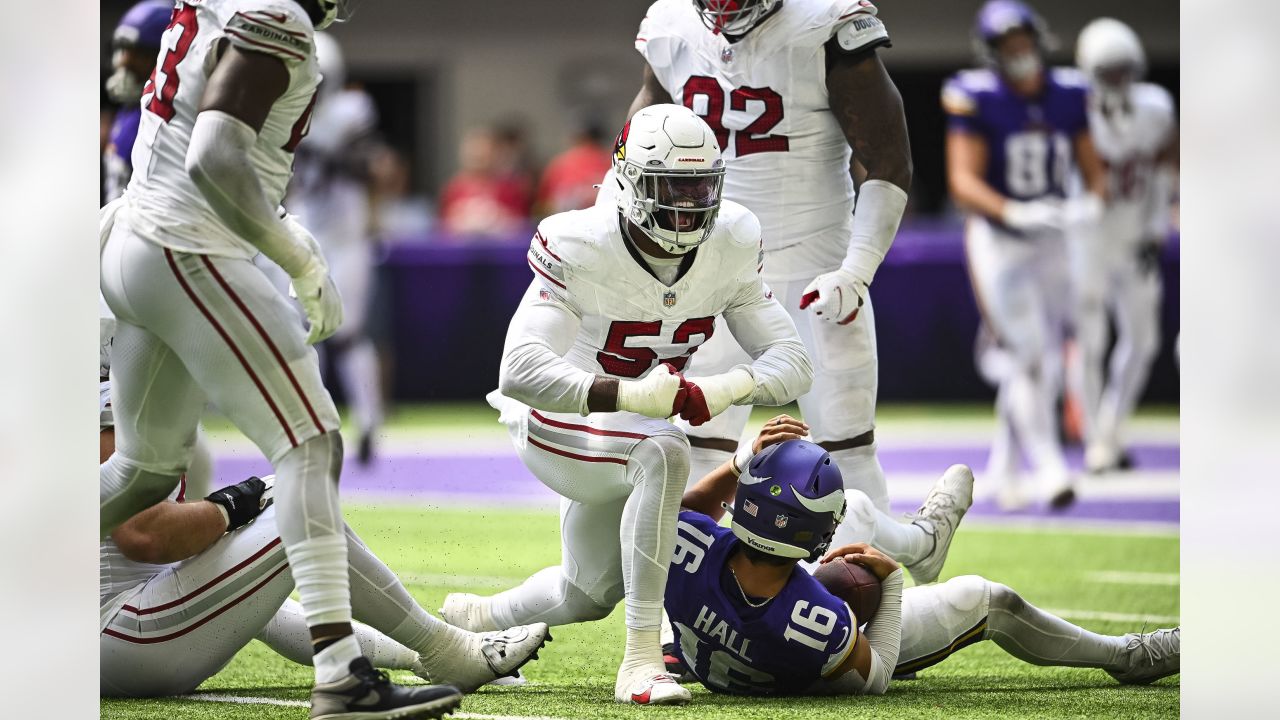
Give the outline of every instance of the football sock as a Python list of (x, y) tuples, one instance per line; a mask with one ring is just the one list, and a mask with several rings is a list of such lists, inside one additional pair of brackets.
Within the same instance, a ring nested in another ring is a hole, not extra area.
[(711, 448), (692, 446), (690, 450), (689, 472), (686, 488), (691, 487), (704, 477), (719, 467), (733, 456), (733, 453)]
[(359, 643), (354, 634), (343, 637), (314, 655), (314, 664), (317, 684), (334, 682), (350, 674), (349, 664), (361, 655)]
[(926, 557), (933, 551), (935, 543), (933, 535), (918, 524), (900, 522), (876, 508), (864, 494), (856, 492), (847, 492), (846, 496), (848, 504), (846, 519), (842, 525), (856, 522), (869, 529), (869, 543), (901, 563), (912, 564)]
[[(313, 649), (302, 606), (292, 599), (287, 599), (283, 605), (257, 637), (274, 651), (293, 662), (304, 665), (313, 665)], [(411, 669), (418, 656), (418, 654), (364, 623), (353, 623), (354, 635), (359, 643), (361, 654), (368, 659), (375, 667), (406, 670)]]
[(454, 627), (431, 615), (416, 602), (395, 574), (370, 551), (351, 530), (347, 529), (347, 544), (350, 563), (351, 601), (355, 617), (384, 633), (406, 647), (422, 655), (425, 663), (442, 653), (447, 653), (473, 636), (468, 632)]
[(285, 453), (276, 464), (275, 496), (277, 507), (277, 525), (309, 626), (350, 622), (352, 618), (348, 572), (348, 551), (338, 499), (337, 482), (342, 460), (341, 436), (335, 431), (309, 439)]
[(664, 668), (661, 651), (660, 633), (657, 629), (649, 630), (639, 630), (631, 628), (627, 628), (624, 656), (619, 669), (620, 674), (639, 668)]
[(371, 433), (379, 427), (383, 420), (383, 409), (380, 372), (377, 354), (372, 342), (366, 338), (361, 338), (342, 351), (336, 358), (337, 368), (347, 395), (350, 399), (351, 407), (357, 425), (363, 433)]
[(1043, 665), (1107, 668), (1115, 666), (1127, 643), (1123, 637), (1104, 636), (1086, 630), (1041, 610), (1022, 599), (1014, 590), (997, 583), (991, 583), (987, 636), (1008, 653), (1028, 663)]
[(859, 490), (866, 494), (876, 508), (887, 513), (890, 509), (885, 475), (876, 455), (876, 442), (866, 446), (830, 452), (831, 457), (841, 471), (845, 488)]
[(545, 622), (549, 625), (556, 626), (600, 619), (607, 616), (615, 604), (594, 600), (567, 580), (561, 566), (553, 566), (539, 571), (518, 586), (485, 599), (494, 629), (502, 629), (537, 622)]
[[(627, 466), (627, 478), (634, 487), (625, 504), (621, 518), (620, 531), (626, 614), (625, 623), (628, 629), (651, 630), (655, 632), (659, 629), (669, 563), (675, 548), (675, 528), (680, 504), (689, 470), (689, 449), (685, 438), (668, 435), (654, 435), (640, 441), (632, 451)], [(660, 658), (656, 636), (653, 642), (655, 657)]]

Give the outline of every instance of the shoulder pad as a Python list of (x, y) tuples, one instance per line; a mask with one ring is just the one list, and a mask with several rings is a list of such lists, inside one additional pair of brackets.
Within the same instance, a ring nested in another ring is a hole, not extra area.
[(836, 20), (840, 23), (835, 30), (834, 36), (842, 50), (849, 53), (859, 52), (890, 44), (890, 39), (884, 24), (877, 16), (877, 8), (864, 0), (850, 3), (851, 7)]
[(1169, 115), (1174, 113), (1175, 104), (1172, 96), (1168, 90), (1159, 85), (1144, 82), (1134, 84), (1133, 90), (1135, 102), (1140, 105)]
[(671, 65), (673, 42), (678, 42), (686, 27), (693, 27), (695, 32), (705, 30), (692, 3), (685, 0), (659, 0), (651, 5), (641, 23), (633, 46), (656, 68)]
[(981, 69), (979, 70), (964, 70), (951, 77), (945, 82), (942, 90), (941, 101), (944, 111), (954, 115), (977, 115), (979, 96), (998, 89), (998, 80), (990, 70)]
[(314, 55), (314, 29), (310, 19), (296, 3), (271, 2), (255, 4), (259, 7), (237, 11), (226, 23), (224, 31), (231, 44), (243, 50), (267, 54), (280, 59), (288, 65), (304, 62)]
[(762, 232), (760, 220), (749, 210), (740, 204), (725, 200), (722, 204), (717, 223), (722, 226), (733, 245), (742, 247), (757, 248), (760, 242)]
[(539, 225), (530, 244), (527, 260), (536, 276), (564, 290), (574, 273), (590, 272), (599, 266), (601, 248), (608, 231), (603, 219), (612, 220), (617, 214), (613, 209), (596, 206), (583, 210), (560, 213), (544, 219)]

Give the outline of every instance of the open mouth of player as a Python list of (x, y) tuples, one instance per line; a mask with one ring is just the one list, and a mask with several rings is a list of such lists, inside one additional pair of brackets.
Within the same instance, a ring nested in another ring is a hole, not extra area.
[(659, 228), (680, 233), (697, 232), (706, 228), (718, 209), (722, 178), (719, 174), (698, 176), (667, 176), (657, 178), (657, 212), (654, 216)]

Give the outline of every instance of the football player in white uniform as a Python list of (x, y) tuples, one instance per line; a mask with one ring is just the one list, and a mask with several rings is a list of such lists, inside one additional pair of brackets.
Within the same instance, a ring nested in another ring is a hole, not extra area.
[[(1080, 350), (1080, 392), (1084, 411), (1087, 467), (1094, 473), (1129, 464), (1123, 449), (1124, 427), (1143, 390), (1160, 344), (1159, 319), (1161, 288), (1158, 256), (1170, 229), (1170, 211), (1176, 184), (1178, 141), (1176, 113), (1171, 95), (1158, 85), (1141, 82), (1146, 63), (1144, 50), (1135, 32), (1119, 20), (1101, 18), (1089, 23), (1078, 38), (1077, 63), (1093, 83), (1088, 107), (1090, 129), (1095, 146), (1106, 167), (1111, 201), (1102, 217), (1097, 232), (1076, 242), (1077, 344)], [(1118, 333), (1107, 376), (1106, 352), (1109, 314)]]
[[(682, 105), (656, 105), (635, 114), (615, 144), (615, 203), (554, 215), (541, 222), (527, 255), (535, 277), (510, 324), (497, 392), (489, 397), (509, 427), (522, 462), (545, 484), (561, 495), (562, 565), (544, 569), (518, 587), (488, 598), (465, 594), (449, 595), (441, 614), (447, 621), (473, 629), (499, 629), (536, 621), (557, 625), (604, 618), (621, 599), (625, 602), (627, 641), (615, 688), (616, 701), (641, 704), (687, 703), (691, 697), (665, 670), (658, 636), (668, 562), (674, 547), (675, 518), (690, 466), (686, 436), (666, 418), (678, 414), (696, 426), (736, 405), (783, 405), (809, 389), (813, 371), (793, 324), (760, 277), (760, 226), (754, 215), (738, 204), (720, 200), (725, 167), (714, 132)], [(717, 332), (717, 316), (749, 354), (744, 363), (717, 375), (686, 378), (679, 374), (696, 350)]]
[[(134, 173), (123, 198), (104, 207), (101, 217), (101, 289), (117, 321), (112, 370), (112, 400), (117, 426), (117, 450), (101, 467), (101, 531), (104, 535), (170, 493), (187, 467), (201, 411), (212, 400), (261, 450), (276, 469), (279, 530), (314, 643), (317, 684), (312, 693), (312, 717), (405, 717), (428, 711), (431, 701), (412, 689), (380, 684), (353, 634), (346, 544), (336, 487), (343, 457), (336, 410), (321, 382), (313, 343), (331, 335), (341, 323), (342, 305), (316, 241), (298, 222), (277, 212), (291, 173), (293, 152), (307, 130), (319, 80), (312, 36), (345, 11), (346, 0), (181, 0), (175, 3), (154, 76), (143, 91), (143, 114), (133, 154)], [(251, 261), (261, 251), (288, 273), (311, 326), (308, 337), (286, 300)]]
[[(100, 691), (103, 696), (148, 697), (189, 693), (224, 666), (255, 636), (282, 655), (303, 665), (313, 662), (309, 634), (302, 606), (287, 597), (294, 587), (279, 536), (269, 479), (251, 478), (198, 499), (184, 478), (170, 497), (127, 520), (100, 544)], [(350, 545), (353, 610), (368, 624), (352, 624), (363, 653), (375, 667), (408, 670), (431, 682), (440, 683), (432, 713), (457, 707), (461, 694), (512, 673), (535, 656), (548, 637), (546, 624), (515, 628), (502, 633), (475, 634), (452, 627), (429, 614), (417, 604), (396, 576), (346, 527)], [(99, 403), (103, 462), (115, 449), (111, 406), (104, 395)]]
[(384, 418), (378, 353), (367, 333), (367, 317), (374, 288), (374, 245), (371, 237), (372, 221), (368, 184), (369, 166), (376, 142), (377, 111), (370, 96), (363, 90), (345, 87), (345, 65), (340, 45), (330, 34), (316, 33), (317, 58), (323, 77), (307, 136), (299, 146), (285, 204), (318, 239), (344, 304), (344, 324), (321, 346), (334, 354), (335, 366), (359, 434), (358, 459), (365, 464), (371, 459), (374, 436)]
[[(764, 240), (764, 276), (795, 323), (815, 366), (813, 389), (798, 400), (815, 442), (831, 453), (850, 489), (862, 490), (876, 510), (888, 511), (887, 485), (875, 452), (874, 417), (878, 373), (873, 313), (868, 288), (895, 235), (906, 203), (913, 169), (901, 99), (875, 51), (890, 41), (875, 7), (865, 0), (660, 0), (651, 6), (635, 40), (647, 63), (642, 86), (631, 112), (656, 102), (677, 102), (693, 109), (711, 125), (726, 153), (725, 198), (744, 205), (760, 218)], [(944, 542), (928, 521), (915, 524), (881, 523), (876, 543), (909, 567), (918, 582), (930, 582), (938, 573)], [(716, 468), (737, 447), (751, 409), (743, 404), (700, 427), (686, 427), (692, 448), (690, 483)], [(745, 358), (726, 333), (719, 333), (692, 362), (690, 372), (718, 372)], [(852, 511), (835, 543), (870, 539)], [(867, 172), (855, 196), (851, 159)]]

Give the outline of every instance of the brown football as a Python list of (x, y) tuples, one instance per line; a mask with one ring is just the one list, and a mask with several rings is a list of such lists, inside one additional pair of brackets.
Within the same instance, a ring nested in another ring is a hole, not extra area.
[(819, 566), (812, 575), (830, 592), (847, 603), (857, 619), (859, 625), (867, 622), (873, 618), (880, 604), (881, 592), (881, 583), (874, 574), (863, 566), (837, 559)]

